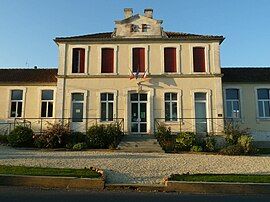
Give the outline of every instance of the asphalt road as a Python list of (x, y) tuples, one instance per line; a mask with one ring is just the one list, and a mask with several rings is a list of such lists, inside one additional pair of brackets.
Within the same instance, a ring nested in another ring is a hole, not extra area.
[(100, 202), (108, 201), (113, 202), (121, 202), (125, 201), (132, 202), (159, 202), (163, 201), (174, 202), (178, 202), (182, 201), (187, 202), (191, 201), (194, 202), (208, 202), (215, 201), (222, 202), (229, 201), (231, 202), (235, 201), (239, 202), (244, 201), (253, 202), (251, 201), (261, 202), (265, 201), (270, 202), (270, 195), (207, 195), (202, 195), (171, 193), (140, 192), (124, 191), (104, 191), (98, 192), (82, 190), (75, 190), (41, 189), (35, 188), (13, 187), (0, 187), (0, 202), (30, 202), (34, 201), (43, 202), (63, 202), (61, 201), (70, 202), (81, 202), (83, 201)]

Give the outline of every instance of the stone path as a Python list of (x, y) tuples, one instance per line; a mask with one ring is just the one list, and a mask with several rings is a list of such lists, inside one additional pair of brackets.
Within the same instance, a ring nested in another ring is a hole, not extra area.
[(107, 183), (132, 183), (155, 184), (161, 183), (164, 176), (168, 176), (172, 173), (184, 173), (188, 172), (193, 173), (245, 173), (266, 174), (270, 174), (270, 156), (254, 156), (250, 157), (244, 156), (232, 156), (185, 154), (173, 154), (151, 153), (131, 153), (111, 152), (93, 151), (73, 152), (55, 151), (27, 150), (15, 149), (8, 147), (0, 146), (0, 164), (11, 165), (41, 166), (56, 167), (82, 168), (91, 166), (104, 169), (107, 176)]

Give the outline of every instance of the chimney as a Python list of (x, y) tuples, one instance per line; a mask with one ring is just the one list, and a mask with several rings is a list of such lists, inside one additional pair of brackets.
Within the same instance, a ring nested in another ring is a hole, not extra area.
[(144, 9), (144, 13), (145, 17), (152, 18), (153, 18), (153, 9), (149, 8), (145, 8), (147, 9)]
[(131, 17), (133, 13), (133, 9), (131, 8), (124, 8), (124, 15), (125, 19)]
[(37, 66), (34, 66), (34, 69), (37, 69)]

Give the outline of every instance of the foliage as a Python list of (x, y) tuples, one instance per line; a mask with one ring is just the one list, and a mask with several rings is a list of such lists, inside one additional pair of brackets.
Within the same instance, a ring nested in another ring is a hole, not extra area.
[(226, 122), (224, 133), (225, 131), (226, 137), (227, 138), (225, 138), (228, 145), (234, 145), (238, 143), (238, 140), (241, 135), (250, 135), (248, 129), (242, 130), (240, 129), (239, 125), (238, 125), (233, 122), (228, 122), (227, 124)]
[(86, 143), (89, 148), (103, 149), (112, 148), (116, 148), (119, 143), (120, 142), (123, 135), (123, 133), (119, 124), (117, 123), (112, 123), (114, 124), (104, 125), (105, 124), (98, 125), (94, 125), (89, 128), (88, 129), (86, 133)]
[(9, 143), (12, 147), (32, 147), (33, 145), (33, 134), (34, 136), (33, 130), (27, 127), (22, 126), (18, 126), (13, 130), (11, 131), (7, 138), (7, 139)]
[(195, 145), (191, 147), (190, 151), (197, 152), (202, 152), (203, 151), (203, 147), (198, 145)]
[(86, 148), (87, 148), (87, 147), (86, 143), (78, 143), (74, 145), (73, 145), (72, 149), (78, 151), (80, 151)]
[(251, 136), (247, 135), (241, 135), (238, 139), (238, 144), (243, 148), (243, 152), (246, 154), (251, 154), (255, 153), (255, 149), (252, 144), (253, 138)]
[(48, 122), (48, 126), (44, 133), (45, 134), (38, 135), (34, 135), (34, 145), (40, 148), (62, 148), (66, 146), (67, 144), (71, 142), (71, 133), (70, 129), (69, 124), (65, 124), (60, 122), (58, 123), (53, 123), (55, 124), (49, 123)]
[(244, 151), (241, 145), (237, 144), (233, 145), (230, 145), (222, 149), (221, 149), (219, 153), (223, 155), (243, 155), (244, 153)]
[(176, 150), (181, 151), (190, 151), (191, 147), (195, 145), (196, 141), (195, 137), (195, 133), (191, 132), (182, 132), (176, 137), (175, 142), (175, 146)]
[(8, 137), (7, 139), (8, 135), (0, 135), (0, 144), (7, 144), (8, 142)]
[(157, 132), (155, 133), (155, 137), (156, 137), (159, 143), (163, 150), (167, 151), (165, 152), (170, 152), (174, 150), (174, 141), (171, 132), (171, 128), (169, 127), (167, 127), (163, 124), (162, 124), (157, 127)]
[(215, 138), (211, 137), (208, 137), (204, 139), (205, 143), (205, 151), (209, 152), (213, 152), (217, 150), (216, 142)]
[(84, 133), (80, 132), (72, 132), (71, 135), (71, 142), (73, 145), (79, 143), (85, 142), (86, 140), (86, 135)]

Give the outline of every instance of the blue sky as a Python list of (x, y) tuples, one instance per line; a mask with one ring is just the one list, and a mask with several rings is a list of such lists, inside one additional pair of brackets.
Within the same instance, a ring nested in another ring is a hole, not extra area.
[(126, 7), (132, 7), (135, 13), (143, 13), (144, 8), (154, 8), (154, 18), (163, 20), (163, 26), (165, 30), (203, 34), (222, 35), (226, 37), (221, 47), (221, 62), (222, 66), (270, 66), (270, 0), (151, 0), (47, 0), (43, 1), (39, 0), (0, 0), (0, 67), (24, 67), (36, 65), (42, 67), (57, 67), (57, 46), (52, 40), (58, 36), (69, 36), (108, 31), (112, 31), (114, 27), (114, 20), (123, 19), (123, 9)]

